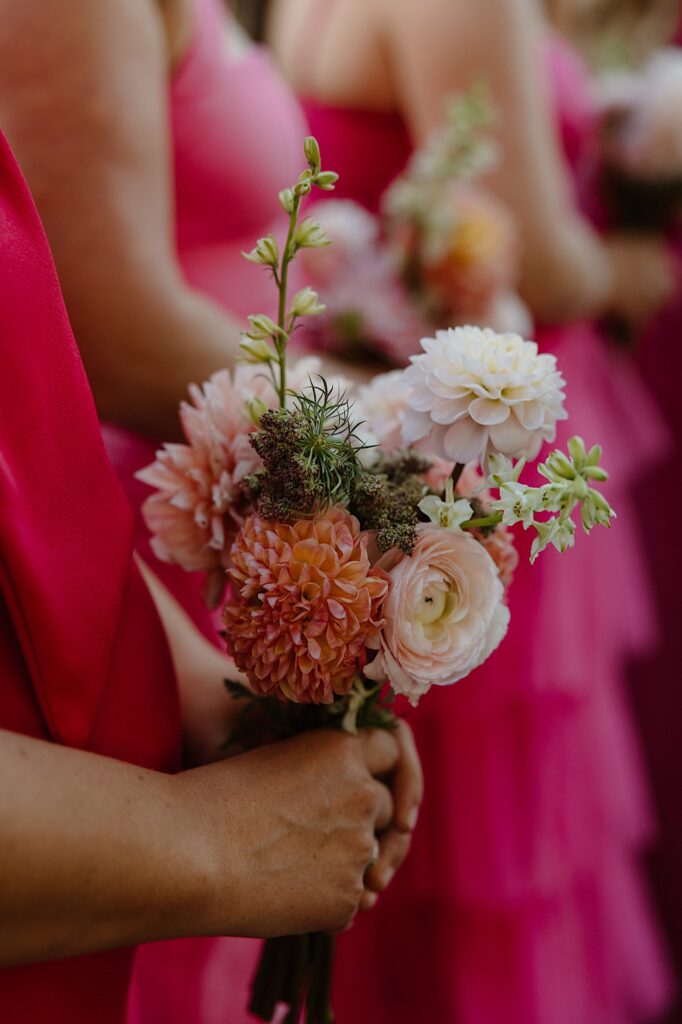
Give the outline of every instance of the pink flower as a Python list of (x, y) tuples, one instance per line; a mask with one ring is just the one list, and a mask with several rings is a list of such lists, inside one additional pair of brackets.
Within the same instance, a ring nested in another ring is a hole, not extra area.
[(410, 557), (391, 551), (377, 564), (388, 571), (391, 585), (383, 610), (386, 622), (377, 641), (371, 641), (378, 649), (377, 658), (366, 667), (364, 675), (378, 682), (388, 679), (397, 692), (408, 697), (413, 704), (434, 685), (450, 685), (463, 678), (486, 660), (504, 638), (509, 624), (509, 611), (504, 602), (504, 590), (495, 564), (485, 548), (469, 535), (424, 524), (418, 528), (418, 541)]
[(362, 259), (365, 253), (377, 243), (379, 232), (378, 221), (360, 205), (350, 200), (327, 199), (311, 205), (306, 212), (313, 220), (317, 222), (332, 243), (324, 248), (300, 249), (299, 258), (308, 278), (318, 286), (329, 285), (333, 286), (334, 280), (358, 259)]
[(235, 597), (223, 609), (228, 649), (238, 667), (246, 672), (256, 693), (267, 695), (275, 694), (300, 703), (332, 703), (335, 694), (346, 695), (366, 662), (368, 642), (375, 641), (382, 625), (381, 610), (388, 588), (388, 578), (381, 569), (372, 569), (367, 553), (367, 537), (361, 533), (358, 521), (339, 506), (314, 519), (287, 525), (269, 522), (254, 514), (246, 521), (231, 550), (233, 566), (229, 574), (235, 586)]
[(166, 444), (157, 454), (156, 461), (138, 473), (137, 477), (157, 490), (143, 504), (143, 516), (153, 536), (151, 544), (155, 553), (162, 561), (178, 564), (187, 571), (203, 571), (227, 566), (230, 544), (242, 523), (245, 510), (241, 492), (242, 480), (259, 467), (261, 461), (249, 443), (249, 434), (254, 428), (246, 417), (243, 400), (228, 371), (219, 371), (202, 388), (190, 386), (191, 403), (182, 403), (179, 413), (187, 444)]

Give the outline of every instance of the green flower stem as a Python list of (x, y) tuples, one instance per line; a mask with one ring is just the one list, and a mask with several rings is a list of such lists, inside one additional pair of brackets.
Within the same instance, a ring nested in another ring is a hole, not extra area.
[(502, 522), (503, 517), (503, 513), (498, 512), (489, 516), (476, 519), (472, 519), (462, 525), (462, 529), (467, 530), (480, 529), (497, 526)]
[(279, 370), (279, 380), (278, 391), (280, 409), (286, 408), (286, 351), (288, 339), (286, 328), (287, 294), (289, 264), (293, 261), (292, 244), (297, 224), (301, 201), (301, 196), (295, 195), (293, 208), (289, 216), (289, 228), (286, 243), (282, 255), (280, 273), (276, 279), (279, 293), (278, 325), (280, 332), (275, 340)]
[(456, 463), (453, 469), (451, 476), (453, 483), (453, 489), (456, 491), (458, 483), (465, 469), (465, 464)]

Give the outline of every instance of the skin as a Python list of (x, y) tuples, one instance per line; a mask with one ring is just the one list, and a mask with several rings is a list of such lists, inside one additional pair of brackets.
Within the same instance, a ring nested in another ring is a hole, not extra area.
[(540, 321), (559, 322), (613, 311), (638, 320), (648, 317), (668, 297), (672, 283), (667, 256), (659, 241), (616, 238), (604, 244), (574, 207), (570, 181), (560, 150), (538, 53), (546, 28), (536, 0), (419, 0), (350, 0), (330, 6), (327, 19), (319, 20), (316, 41), (308, 43), (309, 59), (300, 60), (301, 47), (310, 36), (315, 0), (275, 0), (268, 33), (286, 76), (297, 91), (335, 105), (366, 107), (370, 96), (373, 108), (400, 111), (416, 144), (422, 143), (440, 122), (446, 96), (468, 89), (473, 81), (486, 80), (498, 111), (498, 135), (504, 157), (498, 170), (486, 179), (486, 185), (516, 213), (523, 245), (521, 293)]
[(399, 759), (398, 744), (389, 733), (365, 734), (357, 738), (340, 734), (312, 733), (219, 763), (169, 777), (95, 755), (0, 731), (0, 877), (4, 879), (0, 920), (0, 965), (29, 963), (170, 937), (221, 934), (267, 936), (347, 927), (363, 897), (365, 870), (373, 855), (374, 834), (393, 819), (393, 805), (389, 790), (375, 779), (394, 770)]
[(183, 280), (175, 253), (171, 151), (167, 120), (168, 79), (192, 37), (193, 0), (61, 0), (57, 16), (53, 0), (0, 0), (0, 121), (33, 192), (52, 248), (69, 312), (101, 417), (156, 437), (175, 438), (179, 432), (177, 409), (190, 381), (201, 381), (232, 362), (238, 353), (240, 324)]

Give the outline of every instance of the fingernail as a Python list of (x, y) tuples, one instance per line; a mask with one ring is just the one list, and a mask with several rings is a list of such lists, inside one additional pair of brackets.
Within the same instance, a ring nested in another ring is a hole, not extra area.
[(365, 906), (367, 910), (372, 909), (376, 904), (378, 900), (378, 894), (371, 892), (373, 893), (367, 893), (365, 897)]
[(395, 875), (395, 869), (389, 868), (381, 875), (382, 884), (384, 888), (388, 888)]
[(412, 831), (414, 830), (417, 824), (419, 816), (419, 808), (415, 806), (408, 813), (406, 818), (409, 830)]

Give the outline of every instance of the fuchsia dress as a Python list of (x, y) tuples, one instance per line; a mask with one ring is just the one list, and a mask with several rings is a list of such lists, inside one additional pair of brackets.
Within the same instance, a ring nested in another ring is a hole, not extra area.
[[(448, 691), (431, 692), (411, 718), (426, 771), (426, 796), (412, 854), (376, 910), (340, 939), (335, 998), (338, 1024), (492, 1024), (627, 1024), (650, 1019), (663, 1009), (669, 996), (668, 978), (640, 878), (637, 858), (653, 831), (638, 750), (621, 688), (625, 659), (648, 648), (656, 638), (628, 488), (666, 445), (656, 417), (629, 363), (608, 349), (591, 323), (537, 329), (540, 346), (555, 353), (566, 378), (570, 421), (557, 440), (562, 445), (573, 432), (604, 445), (604, 463), (612, 472), (610, 495), (620, 517), (613, 529), (578, 538), (574, 552), (545, 552), (532, 569), (527, 565), (528, 538), (521, 536), (522, 562), (511, 590), (512, 626), (504, 644), (483, 669)], [(341, 174), (338, 193), (376, 210), (382, 191), (402, 168), (411, 150), (404, 124), (397, 115), (306, 104), (312, 132), (318, 139), (327, 165)], [(581, 156), (591, 134), (584, 73), (571, 52), (556, 44), (548, 61), (566, 153), (580, 183)]]
[[(180, 717), (175, 680), (165, 637), (150, 596), (133, 561), (133, 515), (105, 454), (94, 404), (66, 314), (48, 244), (27, 188), (4, 139), (0, 137), (0, 728), (90, 751), (160, 771), (176, 771), (180, 760)], [(123, 949), (47, 963), (0, 970), (0, 1019), (6, 1024), (124, 1024), (134, 949)]]

